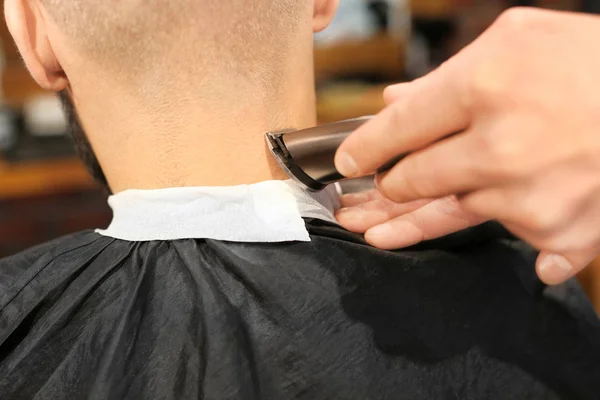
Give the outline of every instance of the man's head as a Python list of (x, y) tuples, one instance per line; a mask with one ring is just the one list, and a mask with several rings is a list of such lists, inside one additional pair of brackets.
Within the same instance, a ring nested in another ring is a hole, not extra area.
[[(102, 112), (114, 117), (115, 111), (132, 109), (139, 121), (138, 109), (148, 111), (143, 123), (132, 118), (131, 125), (138, 129), (180, 131), (177, 123), (189, 115), (181, 115), (194, 107), (199, 113), (222, 109), (225, 104), (234, 116), (258, 104), (271, 109), (285, 98), (294, 103), (305, 101), (290, 90), (289, 81), (308, 82), (307, 67), (312, 67), (312, 32), (324, 29), (334, 15), (338, 0), (5, 0), (5, 12), (9, 28), (31, 74), (42, 87), (60, 93), (70, 115), (72, 129), (88, 163), (94, 163), (95, 158), (82, 134), (85, 129), (103, 167), (91, 166), (98, 179), (103, 179), (102, 168), (110, 181), (109, 159), (114, 158), (114, 147), (119, 141), (126, 144), (122, 136), (108, 138), (116, 130), (115, 122), (102, 121)], [(106, 97), (110, 97), (109, 104), (101, 104)], [(182, 111), (166, 113), (166, 109)]]
[[(202, 71), (220, 69), (251, 77), (260, 77), (267, 70), (273, 74), (283, 64), (307, 23), (316, 31), (323, 29), (329, 22), (337, 5), (337, 0), (6, 0), (5, 5), (8, 24), (27, 65), (36, 79), (42, 86), (54, 90), (59, 89), (66, 83), (55, 79), (54, 74), (60, 75), (62, 64), (76, 61), (99, 64), (108, 71), (118, 74), (113, 79), (134, 80), (156, 68), (168, 64), (175, 76), (187, 70), (201, 75)], [(177, 60), (185, 60), (187, 64), (174, 66)]]

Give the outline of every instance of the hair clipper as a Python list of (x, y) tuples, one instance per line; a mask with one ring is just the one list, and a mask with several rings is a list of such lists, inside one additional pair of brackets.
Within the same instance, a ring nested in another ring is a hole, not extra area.
[[(346, 138), (363, 124), (374, 117), (368, 116), (319, 126), (302, 130), (295, 130), (267, 133), (266, 137), (269, 148), (279, 165), (289, 177), (305, 188), (312, 191), (320, 191), (329, 185), (347, 179), (335, 169), (334, 158), (337, 151)], [(404, 157), (398, 157), (381, 168), (378, 172), (386, 172)]]

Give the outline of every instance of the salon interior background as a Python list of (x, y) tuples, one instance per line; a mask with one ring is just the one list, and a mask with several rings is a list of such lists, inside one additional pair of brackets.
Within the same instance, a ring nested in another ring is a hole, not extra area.
[[(508, 6), (522, 5), (600, 13), (600, 0), (340, 0), (340, 11), (334, 23), (328, 30), (316, 36), (315, 64), (318, 80), (318, 110), (320, 123), (376, 113), (384, 106), (381, 93), (386, 84), (415, 78), (426, 73), (474, 39)], [(79, 230), (107, 226), (111, 216), (105, 202), (105, 194), (97, 189), (74, 154), (73, 147), (64, 134), (64, 118), (54, 97), (40, 90), (28, 76), (10, 39), (2, 17), (0, 32), (0, 258), (55, 237)], [(598, 265), (588, 269), (580, 278), (600, 313), (600, 260)]]

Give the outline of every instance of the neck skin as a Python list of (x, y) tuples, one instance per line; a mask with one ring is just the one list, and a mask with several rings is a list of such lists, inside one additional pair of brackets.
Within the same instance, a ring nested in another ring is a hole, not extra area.
[(88, 69), (85, 77), (72, 74), (70, 78), (72, 94), (85, 130), (114, 193), (130, 189), (156, 189), (174, 187), (207, 186), (226, 186), (256, 183), (267, 180), (283, 180), (287, 178), (269, 153), (264, 136), (265, 132), (306, 128), (316, 125), (316, 113), (312, 51), (312, 47), (302, 62), (288, 65), (278, 81), (283, 82), (279, 87), (266, 89), (254, 80), (215, 75), (201, 79), (190, 74), (188, 79), (165, 78), (147, 77), (146, 82), (153, 82), (141, 90), (113, 84), (103, 85), (99, 79), (86, 79), (95, 72)]

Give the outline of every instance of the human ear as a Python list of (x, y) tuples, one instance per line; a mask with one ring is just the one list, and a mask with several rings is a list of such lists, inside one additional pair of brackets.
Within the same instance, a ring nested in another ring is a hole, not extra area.
[(4, 5), (7, 25), (28, 70), (37, 83), (44, 89), (58, 92), (68, 87), (68, 80), (54, 52), (47, 33), (46, 22), (41, 7), (36, 0), (5, 0)]
[(313, 30), (315, 33), (323, 30), (330, 24), (334, 17), (337, 11), (339, 0), (314, 0), (313, 9)]

